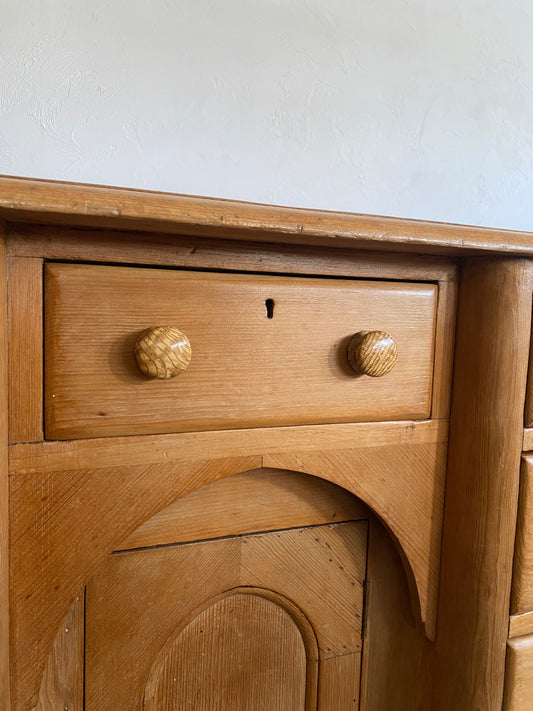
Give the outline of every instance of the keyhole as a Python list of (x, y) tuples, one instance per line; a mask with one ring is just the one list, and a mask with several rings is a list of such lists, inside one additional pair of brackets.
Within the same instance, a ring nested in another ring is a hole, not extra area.
[(272, 319), (273, 318), (274, 306), (274, 300), (270, 298), (265, 300), (265, 304), (267, 313), (267, 317), (268, 319)]

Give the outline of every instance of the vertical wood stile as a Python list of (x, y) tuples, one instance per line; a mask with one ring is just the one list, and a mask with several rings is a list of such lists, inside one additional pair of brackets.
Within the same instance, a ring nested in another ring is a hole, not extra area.
[(0, 697), (3, 706), (7, 711), (10, 707), (9, 646), (9, 513), (8, 498), (9, 494), (8, 477), (8, 357), (7, 330), (7, 282), (5, 228), (4, 224), (0, 220)]
[(531, 320), (531, 299), (530, 266), (523, 260), (474, 258), (465, 261), (461, 280), (446, 494), (433, 708), (437, 711), (494, 711), (501, 709), (503, 691), (513, 551), (516, 520), (524, 406)]

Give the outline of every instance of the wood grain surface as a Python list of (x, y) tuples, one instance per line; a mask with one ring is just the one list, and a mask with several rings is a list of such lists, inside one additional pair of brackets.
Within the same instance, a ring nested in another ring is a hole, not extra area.
[(85, 634), (85, 595), (83, 591), (76, 599), (70, 610), (62, 621), (47, 662), (41, 685), (38, 704), (35, 711), (84, 711), (84, 656)]
[[(17, 704), (35, 702), (46, 659), (60, 623), (76, 595), (104, 559), (146, 521), (181, 497), (218, 479), (263, 466), (303, 470), (334, 482), (366, 500), (386, 524), (401, 551), (416, 615), (425, 621), (429, 636), (434, 628), (444, 480), (445, 445), (432, 442), (399, 446), (398, 431), (388, 446), (376, 446), (369, 435), (366, 447), (350, 449), (347, 437), (341, 451), (336, 451), (343, 441), (342, 437), (334, 443), (335, 427), (326, 427), (322, 444), (315, 429), (300, 441), (304, 451), (295, 449), (290, 433), (279, 427), (277, 443), (271, 447), (287, 454), (236, 456), (236, 452), (255, 451), (246, 444), (254, 441), (260, 453), (261, 437), (255, 430), (237, 433), (205, 433), (196, 453), (197, 461), (187, 459), (187, 447), (177, 445), (175, 449), (147, 449), (140, 464), (122, 465), (111, 457), (94, 452), (94, 469), (86, 459), (84, 468), (75, 469), (77, 443), (48, 443), (56, 449), (52, 465), (48, 469), (41, 454), (32, 460), (42, 462), (42, 471), (31, 467), (32, 473), (15, 473), (11, 479), (12, 515), (12, 549), (11, 564), (15, 633), (13, 688)], [(221, 435), (233, 434), (233, 449), (220, 447)], [(17, 451), (47, 449), (48, 445), (27, 444), (14, 447)], [(416, 439), (417, 428), (404, 427), (404, 437)], [(305, 452), (305, 445), (312, 440), (315, 448), (322, 445), (324, 449)], [(383, 486), (383, 479), (391, 481), (389, 486)], [(200, 459), (210, 453), (214, 459)], [(432, 423), (434, 439), (437, 430)]]
[(249, 243), (237, 240), (192, 237), (185, 234), (177, 235), (127, 231), (108, 229), (77, 229), (59, 226), (11, 223), (7, 235), (8, 255), (56, 260), (180, 267), (192, 269), (238, 270), (247, 272), (364, 278), (394, 279), (405, 281), (440, 281), (455, 280), (457, 272), (456, 259), (449, 257), (369, 251), (359, 251), (343, 248), (327, 250), (314, 246), (277, 243)]
[(11, 678), (10, 655), (10, 630), (11, 620), (9, 566), (9, 528), (10, 524), (9, 515), (8, 449), (8, 390), (9, 386), (8, 361), (8, 330), (7, 279), (7, 263), (4, 224), (0, 220), (0, 401), (1, 405), (0, 410), (0, 698), (9, 710), (11, 696), (10, 687)]
[(137, 230), (273, 242), (296, 243), (375, 250), (379, 249), (433, 253), (471, 253), (475, 251), (493, 252), (504, 251), (508, 254), (533, 254), (533, 241), (530, 233), (344, 213), (290, 208), (145, 191), (11, 177), (0, 178), (0, 219), (48, 224)]
[(144, 711), (164, 711), (169, 708), (184, 711), (209, 711), (229, 709), (236, 711), (307, 711), (307, 658), (304, 640), (292, 617), (279, 605), (261, 596), (237, 592), (222, 598), (203, 611), (184, 628), (165, 652), (163, 661), (151, 670), (144, 694), (143, 707)]
[(190, 343), (186, 335), (176, 327), (170, 326), (157, 326), (144, 330), (136, 340), (134, 348), (135, 359), (139, 368), (147, 377), (165, 380), (175, 377), (185, 371), (190, 363), (192, 353)]
[(533, 693), (533, 634), (508, 640), (507, 663), (503, 711), (530, 711), (532, 707)]
[(347, 351), (348, 362), (356, 372), (373, 377), (382, 377), (391, 371), (397, 361), (398, 353), (396, 344), (390, 335), (382, 331), (360, 331), (354, 335), (348, 344)]
[(175, 502), (144, 523), (120, 544), (121, 550), (161, 545), (278, 529), (368, 518), (370, 514), (368, 508), (347, 491), (325, 480), (284, 470), (262, 468), (217, 481), (191, 493)]
[[(48, 264), (45, 273), (45, 411), (47, 439), (53, 439), (229, 428), (397, 419), (422, 419), (430, 415), (437, 289), (433, 284), (350, 281), (202, 273), (83, 265)], [(194, 356), (185, 373), (170, 381), (148, 381), (139, 373), (133, 357), (135, 341), (146, 327), (174, 323), (188, 336)], [(376, 327), (392, 333), (400, 354), (394, 370), (382, 379), (356, 375), (346, 362), (346, 343), (356, 331)], [(267, 316), (266, 300), (274, 300), (272, 319)]]
[(388, 529), (402, 556), (410, 587), (413, 607), (416, 616), (423, 621), (428, 638), (434, 639), (438, 593), (445, 477), (446, 448), (438, 445), (421, 445), (399, 449), (386, 447), (369, 449), (326, 450), (314, 452), (296, 452), (264, 455), (263, 462), (265, 466), (288, 469), (326, 478), (351, 491), (375, 512)]
[(430, 699), (433, 646), (427, 639), (423, 625), (416, 621), (411, 611), (407, 579), (401, 559), (385, 529), (376, 520), (370, 520), (368, 546), (366, 607), (367, 621), (364, 645), (361, 698), (361, 711), (427, 711), (432, 708)]
[(532, 634), (533, 634), (533, 611), (517, 614), (510, 616), (509, 625), (509, 638)]
[(39, 441), (43, 439), (43, 288), (42, 281), (43, 261), (39, 258), (17, 258), (11, 257), (8, 261), (8, 309), (9, 341), (9, 438), (11, 442)]
[(529, 454), (523, 457), (521, 466), (519, 504), (513, 570), (513, 581), (511, 599), (511, 614), (518, 614), (533, 610), (533, 455)]
[[(367, 523), (356, 522), (249, 535), (114, 555), (108, 559), (87, 586), (86, 639), (86, 711), (137, 708), (142, 697), (151, 699), (153, 708), (223, 708), (216, 695), (227, 701), (233, 692), (234, 709), (251, 709), (249, 683), (262, 667), (243, 656), (246, 651), (264, 658), (265, 665), (272, 665), (271, 690), (273, 698), (285, 688), (288, 697), (301, 709), (317, 708), (310, 703), (302, 705), (306, 690), (309, 664), (361, 653), (361, 628), (364, 578), (366, 573)], [(186, 684), (184, 702), (179, 688), (169, 691), (166, 679), (182, 644), (214, 656), (203, 664), (194, 659), (181, 658), (184, 669), (175, 676)], [(234, 610), (242, 616), (233, 621), (245, 637), (220, 637), (230, 629), (224, 618)], [(189, 684), (206, 687), (197, 707), (191, 705)], [(265, 706), (267, 689), (263, 685), (257, 708), (273, 708)], [(282, 668), (293, 664), (289, 650), (296, 653), (296, 674)], [(244, 592), (267, 601), (243, 601)], [(227, 680), (221, 678), (222, 652), (226, 663)], [(271, 650), (266, 643), (274, 634), (279, 639)], [(308, 620), (309, 630), (301, 629), (300, 616)], [(281, 607), (285, 614), (279, 615), (268, 603)], [(208, 641), (190, 639), (205, 634)], [(358, 695), (358, 677), (353, 688)], [(293, 607), (300, 611), (295, 618)], [(322, 681), (319, 667), (318, 684)], [(218, 642), (209, 639), (212, 633)]]
[(519, 476), (520, 457), (523, 433), (523, 411), (527, 372), (531, 318), (531, 268), (526, 260), (474, 259), (464, 263), (461, 281), (448, 466), (439, 612), (437, 633), (434, 710), (467, 709), (500, 710), (502, 702)]
[[(251, 532), (255, 510), (258, 514), (257, 525), (279, 530), (287, 525), (311, 525), (315, 523), (338, 522), (343, 517), (365, 517), (370, 519), (367, 571), (368, 587), (366, 597), (368, 610), (363, 663), (361, 708), (376, 711), (402, 711), (406, 709), (426, 709), (427, 669), (431, 656), (431, 647), (420, 624), (415, 624), (411, 611), (408, 586), (404, 567), (391, 539), (384, 529), (357, 499), (341, 488), (317, 478), (279, 470), (260, 469), (216, 482), (190, 494), (166, 510), (173, 513), (164, 523), (158, 514), (151, 520), (160, 522), (158, 545), (223, 536), (225, 530), (231, 535)], [(355, 652), (319, 662), (320, 672), (319, 704), (322, 709), (357, 708), (360, 654)], [(70, 691), (64, 680), (71, 680), (70, 697), (74, 697), (80, 678), (72, 678), (72, 659), (62, 651), (67, 640), (62, 622), (42, 681), (50, 698), (66, 698)], [(306, 620), (295, 607), (290, 607), (290, 613), (297, 621), (312, 659), (318, 659), (315, 637)], [(307, 691), (309, 704), (315, 702), (318, 668), (307, 664)], [(158, 679), (161, 664), (155, 661), (149, 679)], [(145, 700), (149, 701), (153, 687), (149, 682), (144, 692)], [(157, 660), (164, 663), (165, 655), (160, 653)], [(290, 604), (284, 599), (284, 610)]]
[(215, 433), (202, 432), (132, 437), (104, 438), (90, 440), (52, 441), (11, 445), (9, 452), (10, 475), (31, 474), (49, 474), (77, 469), (119, 467), (127, 462), (133, 465), (155, 465), (177, 460), (184, 462), (201, 460), (205, 458), (258, 456), (303, 450), (352, 449), (355, 443), (357, 449), (423, 444), (447, 444), (448, 422), (444, 420), (419, 421), (368, 423), (358, 423), (288, 427), (258, 428), (246, 430), (226, 430)]

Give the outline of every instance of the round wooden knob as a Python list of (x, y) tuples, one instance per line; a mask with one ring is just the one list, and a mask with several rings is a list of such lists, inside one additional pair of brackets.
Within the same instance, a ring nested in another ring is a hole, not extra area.
[(169, 326), (159, 326), (142, 331), (135, 344), (135, 356), (138, 367), (147, 377), (165, 380), (177, 376), (187, 368), (191, 360), (191, 345), (186, 335), (177, 328)]
[(374, 377), (380, 377), (390, 372), (394, 366), (397, 359), (397, 347), (390, 335), (382, 331), (360, 331), (353, 336), (347, 347), (347, 355), (350, 365), (356, 372)]

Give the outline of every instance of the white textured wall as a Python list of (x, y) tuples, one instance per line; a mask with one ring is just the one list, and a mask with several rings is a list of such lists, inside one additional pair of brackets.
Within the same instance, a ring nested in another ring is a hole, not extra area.
[(321, 208), (376, 213), (533, 230), (533, 0), (0, 0), (0, 173), (118, 185)]

